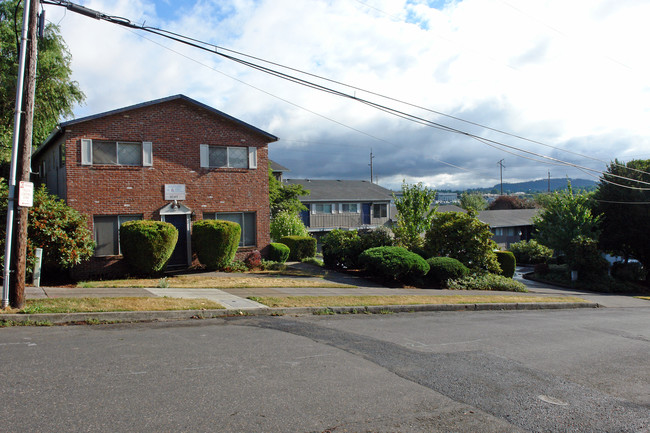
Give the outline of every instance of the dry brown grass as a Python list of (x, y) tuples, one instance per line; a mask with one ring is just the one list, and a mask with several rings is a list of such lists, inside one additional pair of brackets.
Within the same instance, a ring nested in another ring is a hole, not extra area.
[(538, 302), (549, 303), (586, 302), (585, 300), (575, 297), (556, 297), (509, 295), (449, 295), (431, 296), (409, 295), (392, 295), (388, 296), (306, 296), (284, 297), (249, 297), (253, 300), (271, 307), (285, 308), (294, 307), (363, 306), (402, 305), (435, 304), (467, 304), (490, 303), (529, 303)]
[(637, 298), (646, 300), (650, 300), (650, 296), (638, 296)]
[(26, 306), (22, 310), (12, 309), (0, 310), (0, 314), (22, 313), (26, 314), (51, 313), (96, 312), (123, 311), (148, 311), (183, 310), (224, 309), (222, 305), (208, 299), (189, 299), (158, 297), (116, 297), (114, 298), (61, 298), (31, 299), (26, 301)]
[[(355, 286), (330, 282), (319, 278), (302, 278), (259, 276), (227, 276), (213, 277), (187, 276), (169, 277), (165, 280), (169, 288), (215, 288), (219, 289), (234, 288), (269, 288), (292, 287), (319, 288), (354, 288)], [(95, 281), (79, 283), (78, 287), (91, 288), (121, 288), (125, 287), (142, 288), (152, 288), (159, 287), (160, 279), (125, 279), (121, 280)]]

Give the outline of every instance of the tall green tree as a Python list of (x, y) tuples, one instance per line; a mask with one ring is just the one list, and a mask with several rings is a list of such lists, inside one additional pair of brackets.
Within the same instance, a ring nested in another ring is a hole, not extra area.
[[(71, 55), (56, 25), (50, 23), (46, 25), (44, 37), (38, 40), (38, 53), (33, 138), (33, 144), (41, 144), (59, 121), (72, 116), (74, 106), (83, 102), (85, 97), (77, 82), (72, 80)], [(16, 88), (23, 9), (22, 4), (17, 0), (2, 0), (0, 4), (0, 161), (7, 160), (10, 154), (13, 130)]]
[(285, 212), (297, 214), (301, 211), (308, 209), (300, 202), (299, 197), (302, 196), (309, 195), (310, 191), (303, 188), (303, 186), (298, 184), (293, 184), (289, 185), (281, 183), (279, 180), (275, 178), (269, 164), (269, 196), (271, 213), (272, 217), (281, 212)]
[(650, 269), (650, 203), (650, 196), (649, 185), (640, 184), (631, 180), (622, 179), (618, 176), (650, 183), (650, 159), (644, 160), (632, 160), (625, 164), (617, 160), (610, 164), (606, 173), (602, 175), (595, 196), (597, 213), (603, 213), (602, 233), (600, 240), (600, 247), (606, 251), (626, 258), (634, 258), (641, 262), (646, 269)]
[(466, 191), (461, 194), (460, 201), (460, 205), (463, 209), (468, 210), (482, 211), (486, 209), (488, 205), (487, 202), (481, 193), (475, 192), (470, 193)]
[(592, 212), (592, 193), (574, 193), (569, 181), (567, 190), (557, 191), (551, 194), (545, 208), (533, 220), (534, 225), (538, 232), (537, 240), (548, 247), (566, 253), (570, 251), (571, 242), (579, 236), (597, 240), (600, 234), (599, 225), (601, 218)]
[(395, 204), (398, 212), (397, 217), (397, 222), (393, 230), (397, 245), (403, 246), (411, 250), (422, 248), (423, 240), (422, 236), (431, 225), (432, 218), (438, 207), (433, 205), (435, 200), (436, 191), (427, 187), (420, 183), (410, 185), (404, 182), (401, 188), (401, 197), (394, 196)]

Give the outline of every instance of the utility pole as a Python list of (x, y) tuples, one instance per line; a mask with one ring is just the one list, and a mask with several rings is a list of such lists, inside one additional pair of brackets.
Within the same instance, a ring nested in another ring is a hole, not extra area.
[(373, 159), (375, 158), (373, 155), (372, 149), (371, 147), (370, 154), (370, 162), (369, 167), (370, 165), (370, 178), (372, 184), (373, 182)]
[(548, 185), (547, 192), (550, 193), (551, 189), (551, 185), (550, 170), (548, 170)]
[[(14, 223), (14, 211), (17, 206), (16, 195), (16, 178), (29, 183), (30, 177), (30, 161), (31, 157), (37, 57), (38, 0), (25, 1), (20, 59), (23, 64), (19, 69), (19, 74), (17, 84), (16, 109), (16, 119), (14, 123), (14, 136), (9, 184), (9, 193), (7, 223), (7, 234), (5, 254), (5, 265), (3, 285), (3, 307), (6, 307), (5, 293), (9, 293), (11, 306), (15, 308), (23, 308), (25, 303), (25, 284), (28, 208), (22, 207), (17, 208), (18, 218)], [(10, 226), (15, 226), (16, 238), (13, 245), (13, 230)], [(13, 286), (13, 291), (9, 290), (9, 286)], [(13, 246), (14, 255), (10, 254)]]
[(496, 164), (500, 166), (500, 195), (503, 195), (503, 181), (502, 174), (503, 170), (505, 167), (503, 163), (504, 159), (502, 159)]
[(9, 303), (9, 289), (11, 277), (11, 255), (13, 244), (13, 229), (16, 177), (16, 173), (21, 126), (21, 120), (26, 59), (28, 30), (31, 5), (31, 1), (24, 4), (23, 19), (23, 24), (19, 55), (19, 63), (16, 87), (16, 94), (14, 120), (14, 125), (10, 171), (8, 186), (8, 204), (6, 226), (5, 253), (3, 275), (2, 308), (6, 308)]

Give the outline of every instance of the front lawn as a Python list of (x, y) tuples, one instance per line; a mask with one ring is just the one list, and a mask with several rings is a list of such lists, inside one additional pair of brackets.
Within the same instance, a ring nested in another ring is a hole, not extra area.
[(575, 297), (559, 297), (512, 295), (442, 295), (434, 296), (404, 295), (391, 295), (389, 296), (301, 296), (279, 297), (248, 297), (252, 300), (274, 308), (307, 307), (317, 307), (348, 306), (352, 307), (396, 305), (445, 304), (470, 304), (493, 303), (559, 303), (586, 302), (585, 300)]

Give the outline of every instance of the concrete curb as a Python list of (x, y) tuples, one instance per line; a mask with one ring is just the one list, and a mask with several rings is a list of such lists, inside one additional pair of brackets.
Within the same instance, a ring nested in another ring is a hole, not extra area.
[(6, 322), (27, 323), (36, 325), (49, 324), (57, 325), (74, 324), (125, 323), (185, 320), (194, 319), (207, 319), (246, 316), (318, 315), (337, 314), (378, 314), (424, 312), (447, 311), (489, 311), (522, 310), (570, 309), (583, 308), (600, 308), (601, 304), (589, 302), (578, 302), (574, 303), (491, 303), (469, 304), (432, 304), (344, 307), (337, 306), (327, 307), (267, 308), (241, 310), (229, 309), (207, 310), (142, 311), (83, 313), (21, 314), (6, 314), (0, 315), (0, 322)]

